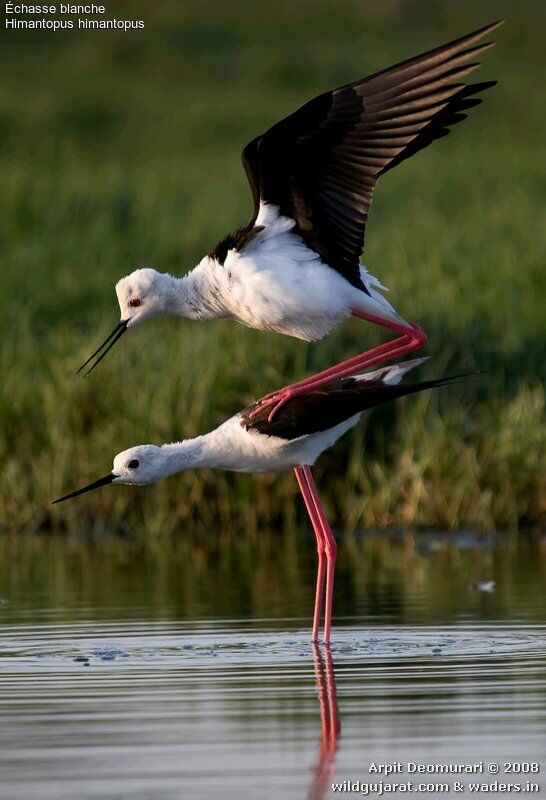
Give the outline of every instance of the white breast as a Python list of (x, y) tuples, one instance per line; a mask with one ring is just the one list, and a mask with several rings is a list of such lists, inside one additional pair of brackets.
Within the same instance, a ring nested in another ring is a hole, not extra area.
[(350, 298), (355, 290), (340, 274), (321, 262), (320, 257), (306, 246), (299, 236), (291, 232), (295, 221), (281, 216), (271, 206), (263, 206), (255, 224), (265, 227), (240, 254), (235, 250), (229, 251), (223, 266), (205, 258), (200, 266), (205, 267), (214, 278), (222, 299), (222, 305), (229, 314), (250, 327), (282, 333), (306, 340), (318, 340), (331, 331), (350, 311)]
[(230, 250), (222, 265), (207, 255), (193, 272), (199, 276), (201, 297), (206, 299), (205, 316), (231, 316), (246, 325), (255, 329), (275, 331), (308, 341), (318, 340), (324, 337), (355, 309), (390, 318), (401, 319), (377, 289), (384, 287), (361, 266), (361, 277), (369, 291), (369, 295), (354, 287), (339, 273), (321, 261), (319, 255), (305, 245), (301, 237), (293, 232), (295, 221), (280, 215), (275, 207), (262, 205), (255, 225), (264, 227), (242, 251)]

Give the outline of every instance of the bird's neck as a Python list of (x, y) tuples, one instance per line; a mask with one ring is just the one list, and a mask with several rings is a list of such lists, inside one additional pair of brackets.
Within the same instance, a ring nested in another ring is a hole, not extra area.
[(163, 459), (163, 473), (161, 477), (167, 477), (188, 469), (193, 469), (203, 467), (215, 467), (217, 460), (217, 454), (213, 439), (210, 433), (176, 443), (166, 444), (161, 447)]
[(171, 313), (191, 319), (210, 319), (227, 315), (222, 299), (221, 273), (218, 269), (216, 262), (206, 256), (192, 271), (180, 278), (172, 278), (173, 283), (169, 296), (170, 300), (168, 309)]

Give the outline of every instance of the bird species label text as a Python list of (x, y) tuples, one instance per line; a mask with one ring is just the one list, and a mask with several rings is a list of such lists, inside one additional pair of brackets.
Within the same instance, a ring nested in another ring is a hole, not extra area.
[[(55, 5), (49, 4), (34, 4), (7, 2), (4, 7), (5, 11), (5, 29), (53, 30), (53, 31), (79, 29), (96, 30), (120, 30), (143, 29), (145, 25), (143, 20), (128, 20), (99, 18), (108, 13), (105, 5), (91, 3), (87, 4), (75, 4), (63, 3)], [(61, 17), (77, 17), (74, 19), (51, 19), (56, 16)]]

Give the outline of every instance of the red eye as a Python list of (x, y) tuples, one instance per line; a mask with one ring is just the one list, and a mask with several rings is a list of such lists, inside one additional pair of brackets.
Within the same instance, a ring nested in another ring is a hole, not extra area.
[(129, 305), (132, 307), (139, 307), (141, 304), (141, 300), (137, 298), (134, 298), (129, 301)]

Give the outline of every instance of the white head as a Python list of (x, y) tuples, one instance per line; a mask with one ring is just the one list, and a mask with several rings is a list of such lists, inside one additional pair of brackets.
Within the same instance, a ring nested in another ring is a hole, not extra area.
[(114, 458), (112, 472), (105, 476), (81, 488), (54, 501), (56, 503), (69, 499), (99, 487), (110, 484), (143, 485), (151, 483), (186, 469), (203, 465), (201, 457), (201, 441), (204, 437), (197, 438), (170, 445), (157, 446), (152, 444), (140, 445), (130, 448), (119, 453)]
[(118, 281), (115, 288), (121, 314), (120, 319), (126, 323), (126, 327), (133, 327), (146, 319), (159, 315), (168, 311), (170, 302), (172, 301), (173, 279), (170, 275), (161, 273), (151, 268), (142, 268), (135, 271)]
[(143, 485), (155, 482), (166, 475), (166, 455), (162, 448), (152, 444), (135, 446), (121, 452), (114, 457), (112, 473), (113, 477), (112, 483), (135, 485)]
[(127, 329), (141, 323), (146, 319), (168, 312), (172, 306), (175, 287), (175, 280), (172, 276), (158, 272), (150, 267), (137, 270), (120, 280), (115, 287), (121, 313), (120, 321), (97, 349), (77, 371), (81, 372), (94, 358), (95, 360), (85, 374), (88, 375), (102, 359), (115, 343), (125, 333)]

